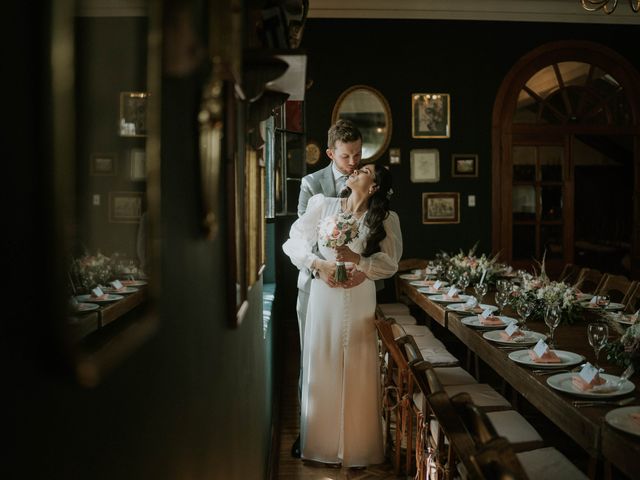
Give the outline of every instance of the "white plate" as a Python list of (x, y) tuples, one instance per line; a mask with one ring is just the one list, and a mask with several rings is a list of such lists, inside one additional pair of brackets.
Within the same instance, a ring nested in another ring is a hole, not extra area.
[(462, 318), (462, 323), (470, 327), (478, 329), (492, 330), (499, 329), (503, 329), (510, 323), (516, 322), (517, 320), (513, 318), (506, 316), (499, 316), (500, 320), (502, 320), (503, 324), (494, 326), (492, 325), (482, 325), (477, 315)]
[[(447, 309), (455, 312), (469, 314), (467, 313), (472, 313), (470, 309), (467, 309), (464, 303), (456, 303), (447, 305)], [(494, 312), (498, 310), (497, 306), (486, 304), (480, 304), (479, 306), (481, 310), (477, 312), (482, 314), (482, 311), (488, 309)], [(472, 307), (475, 308), (477, 307)]]
[(130, 294), (138, 291), (139, 289), (135, 287), (127, 286), (125, 286), (120, 289), (108, 288), (103, 289), (104, 293), (123, 294)]
[(606, 317), (607, 319), (627, 326), (632, 325), (637, 322), (635, 322), (630, 319), (634, 316), (632, 315), (623, 315), (619, 316), (616, 314), (608, 314)]
[(75, 297), (77, 301), (83, 303), (83, 302), (96, 303), (105, 303), (112, 302), (123, 299), (124, 297), (120, 295), (109, 294), (105, 294), (103, 298), (96, 298), (89, 294), (84, 295), (80, 295)]
[(571, 352), (559, 350), (554, 350), (554, 351), (561, 361), (558, 363), (539, 363), (535, 362), (530, 358), (528, 349), (514, 351), (509, 353), (508, 357), (515, 362), (526, 366), (543, 369), (561, 369), (577, 365), (585, 360), (584, 356)]
[(521, 330), (525, 335), (518, 338), (517, 336), (518, 340), (504, 340), (499, 334), (504, 330), (491, 330), (483, 333), (483, 338), (495, 343), (507, 345), (521, 345), (525, 346), (530, 345), (534, 345), (541, 339), (545, 339), (548, 337), (546, 335), (538, 332)]
[(436, 295), (430, 296), (430, 300), (437, 302), (446, 303), (456, 303), (465, 302), (473, 297), (470, 295), (461, 294), (456, 298), (448, 298), (443, 294)]
[(638, 436), (640, 436), (640, 423), (639, 423), (631, 418), (631, 414), (640, 414), (640, 406), (630, 406), (613, 409), (605, 415), (605, 421), (610, 425), (625, 432)]
[[(620, 389), (612, 392), (594, 392), (577, 390), (572, 383), (572, 376), (577, 374), (575, 373), (568, 372), (566, 373), (559, 373), (548, 378), (547, 379), (547, 384), (554, 389), (567, 393), (582, 397), (591, 398), (607, 398), (625, 395), (631, 392), (635, 389), (635, 385), (631, 382), (627, 380), (625, 381)], [(614, 384), (619, 380), (619, 376), (601, 373), (600, 377)]]
[(423, 278), (423, 277), (424, 276), (411, 273), (407, 273), (409, 274), (401, 274), (398, 276), (402, 279), (407, 280), (419, 280)]
[(417, 288), (418, 292), (428, 295), (432, 296), (435, 295), (440, 295), (444, 294), (448, 291), (448, 287), (444, 287), (437, 290), (431, 290), (431, 287), (421, 287)]
[[(416, 280), (412, 281), (409, 281), (410, 285), (418, 287), (427, 287), (432, 285), (437, 281), (433, 280)], [(448, 285), (448, 282), (441, 282), (441, 283), (443, 287)]]
[(96, 310), (100, 308), (98, 304), (92, 303), (78, 303), (74, 305), (74, 309), (76, 313), (84, 313)]
[[(606, 306), (605, 310), (620, 310), (624, 309), (625, 305), (621, 303), (619, 303), (611, 302), (610, 304)], [(579, 304), (584, 308), (587, 310), (602, 310), (602, 307), (598, 306), (593, 306), (588, 302), (580, 302)]]

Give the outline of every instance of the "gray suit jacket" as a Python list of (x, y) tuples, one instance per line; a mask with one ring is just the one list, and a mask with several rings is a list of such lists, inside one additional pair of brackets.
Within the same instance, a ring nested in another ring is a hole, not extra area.
[[(327, 167), (307, 175), (302, 178), (298, 203), (298, 216), (300, 217), (305, 213), (309, 199), (314, 195), (321, 193), (328, 197), (337, 197), (331, 162)], [(309, 269), (304, 268), (299, 271), (298, 281), (297, 285), (299, 290), (309, 293), (311, 286), (311, 273)]]

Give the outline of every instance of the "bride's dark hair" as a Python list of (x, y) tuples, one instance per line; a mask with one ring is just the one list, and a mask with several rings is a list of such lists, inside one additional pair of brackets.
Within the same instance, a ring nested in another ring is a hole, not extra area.
[[(391, 174), (387, 167), (377, 163), (374, 163), (374, 183), (379, 187), (370, 198), (368, 202), (368, 210), (364, 220), (365, 225), (369, 228), (369, 235), (367, 239), (365, 248), (361, 255), (367, 257), (380, 251), (380, 243), (386, 236), (383, 223), (389, 214), (389, 197), (391, 196), (392, 178)], [(342, 197), (348, 197), (351, 192), (350, 188), (345, 188), (340, 195)]]

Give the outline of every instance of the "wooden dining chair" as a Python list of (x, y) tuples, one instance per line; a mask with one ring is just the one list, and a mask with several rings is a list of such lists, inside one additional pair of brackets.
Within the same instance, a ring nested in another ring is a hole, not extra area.
[(586, 267), (581, 269), (577, 279), (574, 285), (574, 287), (578, 289), (584, 293), (595, 293), (598, 289), (602, 281), (603, 275), (599, 270)]
[(624, 311), (626, 313), (634, 313), (640, 310), (640, 282), (636, 282), (636, 286), (629, 294), (625, 302), (625, 306)]
[(638, 282), (629, 280), (626, 276), (620, 275), (616, 275), (605, 273), (603, 276), (602, 282), (595, 293), (598, 295), (608, 295), (612, 302), (626, 304), (630, 297), (637, 287)]
[(563, 268), (563, 269), (558, 277), (558, 280), (567, 284), (572, 285), (576, 283), (579, 274), (582, 267), (571, 263), (566, 263)]

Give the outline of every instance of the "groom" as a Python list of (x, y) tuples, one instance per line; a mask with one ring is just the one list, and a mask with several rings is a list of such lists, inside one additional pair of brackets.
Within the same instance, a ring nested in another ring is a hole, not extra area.
[[(337, 197), (343, 188), (348, 177), (358, 167), (362, 154), (362, 135), (356, 126), (348, 120), (338, 120), (328, 131), (328, 138), (326, 154), (331, 159), (331, 163), (326, 167), (302, 178), (298, 204), (298, 216), (301, 217), (305, 213), (309, 199), (314, 195), (321, 193), (328, 197)], [(304, 332), (307, 307), (311, 285), (311, 280), (315, 273), (307, 269), (301, 269), (298, 278), (298, 293), (296, 309), (298, 318), (300, 341), (301, 359), (304, 346)], [(300, 458), (300, 438), (299, 434), (291, 450), (291, 456)], [(356, 286), (365, 280), (363, 272), (355, 271), (351, 286)], [(299, 396), (301, 391), (302, 372), (299, 373)]]

